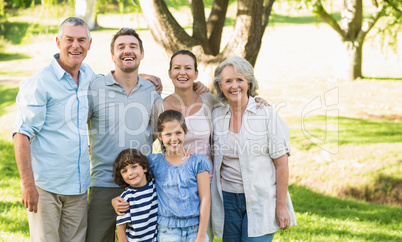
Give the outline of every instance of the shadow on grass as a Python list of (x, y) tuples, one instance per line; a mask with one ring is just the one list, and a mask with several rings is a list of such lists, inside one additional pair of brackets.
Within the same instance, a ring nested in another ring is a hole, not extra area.
[(26, 54), (16, 53), (0, 53), (0, 62), (10, 61), (14, 60), (29, 59), (32, 57)]
[[(96, 32), (116, 31), (120, 30), (120, 28), (108, 27), (103, 27), (101, 26), (97, 29), (91, 30), (91, 33)], [(135, 28), (136, 31), (147, 31), (150, 29), (148, 28)]]
[(374, 184), (365, 185), (360, 187), (351, 186), (344, 189), (339, 193), (346, 196), (353, 197), (367, 201), (371, 202), (402, 206), (401, 194), (402, 190), (402, 179), (397, 177), (384, 174), (379, 174), (375, 175)]
[(373, 77), (363, 76), (363, 78), (361, 79), (368, 80), (372, 80), (387, 81), (402, 81), (402, 77), (397, 77), (399, 78), (395, 77)]
[[(272, 24), (307, 24), (322, 23), (322, 20), (317, 16), (312, 15), (300, 16), (292, 16), (276, 14), (272, 13), (269, 19), (269, 23)], [(331, 15), (338, 21), (342, 18), (340, 12), (336, 12)]]
[(0, 116), (1, 116), (6, 113), (8, 107), (14, 104), (15, 102), (16, 97), (19, 90), (19, 88), (18, 86), (14, 87), (12, 87), (0, 84)]

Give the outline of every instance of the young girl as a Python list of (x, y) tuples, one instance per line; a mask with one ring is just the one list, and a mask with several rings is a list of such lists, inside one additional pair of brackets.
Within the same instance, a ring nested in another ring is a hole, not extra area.
[(151, 173), (155, 178), (155, 183), (158, 196), (159, 209), (158, 212), (158, 241), (208, 241), (206, 234), (210, 210), (210, 186), (209, 177), (210, 167), (208, 162), (204, 156), (195, 154), (187, 156), (184, 151), (183, 144), (187, 131), (185, 120), (183, 116), (180, 112), (173, 110), (167, 110), (159, 116), (157, 124), (158, 138), (162, 144), (163, 153), (149, 155), (148, 158)]
[(125, 149), (119, 153), (113, 164), (113, 175), (115, 183), (121, 187), (125, 188), (125, 191), (120, 196), (130, 204), (130, 209), (125, 213), (118, 213), (119, 215), (116, 220), (118, 241), (156, 241), (157, 230), (156, 229), (158, 207), (156, 189), (154, 183), (154, 181), (149, 173), (149, 165), (146, 156), (136, 149)]

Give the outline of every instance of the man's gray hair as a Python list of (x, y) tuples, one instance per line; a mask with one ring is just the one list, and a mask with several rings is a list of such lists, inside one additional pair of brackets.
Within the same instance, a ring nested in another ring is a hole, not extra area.
[(65, 19), (60, 26), (58, 34), (58, 38), (61, 39), (63, 35), (63, 30), (65, 25), (79, 26), (83, 26), (86, 27), (87, 32), (89, 40), (91, 40), (91, 37), (89, 28), (86, 22), (83, 20), (77, 17), (70, 17), (66, 19)]

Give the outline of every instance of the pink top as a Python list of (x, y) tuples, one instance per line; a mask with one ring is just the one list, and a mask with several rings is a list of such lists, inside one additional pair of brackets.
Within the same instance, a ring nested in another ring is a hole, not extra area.
[(210, 165), (211, 169), (210, 175), (210, 179), (212, 179), (213, 173), (213, 164), (212, 160), (210, 142), (209, 143), (211, 131), (207, 118), (204, 113), (204, 105), (202, 105), (199, 111), (194, 114), (190, 116), (185, 117), (186, 124), (188, 129), (188, 131), (185, 138), (183, 147), (187, 149), (192, 149), (196, 154), (200, 154), (204, 155), (207, 159)]

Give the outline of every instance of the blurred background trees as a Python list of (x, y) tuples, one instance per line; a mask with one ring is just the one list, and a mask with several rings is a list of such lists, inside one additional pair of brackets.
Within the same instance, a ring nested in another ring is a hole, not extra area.
[[(22, 35), (25, 28), (26, 36), (37, 29), (38, 19), (52, 16), (73, 15), (83, 18), (93, 30), (100, 28), (97, 18), (98, 14), (138, 12), (142, 11), (151, 32), (157, 42), (165, 51), (168, 56), (180, 49), (190, 49), (197, 55), (201, 69), (207, 72), (211, 72), (219, 62), (231, 55), (238, 55), (244, 57), (254, 65), (259, 53), (266, 28), (269, 22), (272, 10), (275, 4), (284, 3), (289, 10), (289, 15), (293, 14), (295, 9), (307, 9), (317, 16), (317, 21), (321, 21), (329, 25), (339, 36), (344, 44), (344, 57), (343, 64), (344, 68), (339, 74), (339, 79), (354, 80), (363, 77), (362, 68), (363, 45), (369, 32), (375, 32), (380, 44), (396, 46), (398, 34), (402, 29), (402, 0), (396, 0), (0, 0), (0, 49), (4, 48), (6, 36), (17, 35)], [(17, 12), (32, 8), (40, 10), (35, 19), (22, 23), (10, 24), (8, 20)], [(190, 9), (191, 21), (191, 26), (184, 25), (177, 20), (172, 12), (172, 8), (182, 8)], [(222, 36), (224, 27), (232, 27), (233, 31), (232, 37), (228, 40), (223, 41)], [(228, 17), (227, 12), (230, 7), (235, 10), (235, 16)], [(46, 23), (45, 27), (36, 30), (48, 32), (50, 27)], [(11, 28), (16, 25), (20, 26), (11, 32)]]

